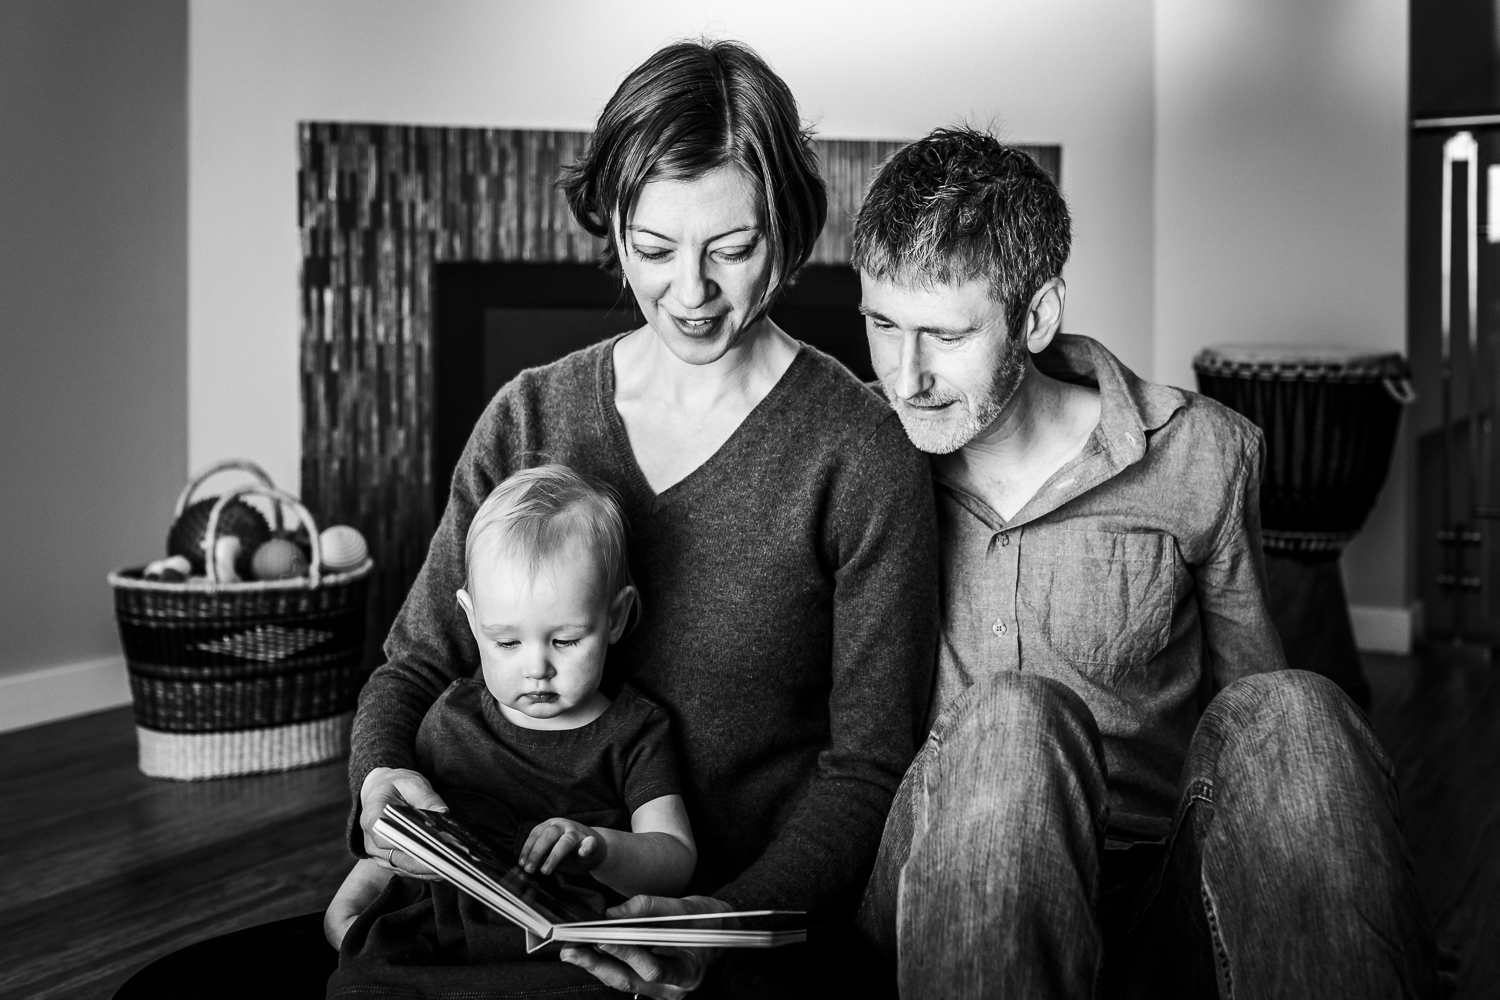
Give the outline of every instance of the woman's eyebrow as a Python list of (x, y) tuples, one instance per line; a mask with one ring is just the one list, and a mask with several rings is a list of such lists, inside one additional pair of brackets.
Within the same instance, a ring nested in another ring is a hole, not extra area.
[[(709, 238), (706, 242), (713, 242), (728, 236), (747, 232), (758, 233), (761, 227), (752, 223), (727, 230)], [(677, 243), (676, 238), (663, 234), (642, 226), (630, 225), (626, 230), (632, 234), (637, 233), (648, 235), (667, 242)]]

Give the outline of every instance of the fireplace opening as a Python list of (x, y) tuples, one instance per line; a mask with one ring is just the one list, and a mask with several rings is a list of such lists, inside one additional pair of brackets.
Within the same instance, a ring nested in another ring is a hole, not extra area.
[[(632, 296), (612, 277), (590, 263), (451, 262), (434, 266), (432, 362), (433, 390), (432, 488), (434, 512), (445, 509), (452, 474), (473, 426), (496, 391), (523, 369), (546, 364), (607, 337), (639, 327), (643, 323)], [(772, 310), (772, 319), (789, 334), (842, 361), (860, 380), (873, 381), (862, 316), (857, 312), (861, 293), (856, 273), (847, 265), (807, 265)]]

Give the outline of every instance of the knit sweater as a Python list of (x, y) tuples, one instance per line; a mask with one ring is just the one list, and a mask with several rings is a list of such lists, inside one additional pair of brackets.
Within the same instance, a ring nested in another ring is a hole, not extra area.
[(476, 673), (479, 654), (454, 595), (463, 584), (465, 532), (480, 503), (509, 473), (544, 462), (563, 462), (618, 489), (631, 527), (629, 559), (644, 611), (640, 625), (607, 654), (605, 688), (628, 681), (669, 712), (699, 861), (687, 893), (711, 894), (738, 907), (804, 908), (814, 915), (848, 913), (872, 867), (894, 790), (911, 760), (928, 699), (936, 638), (937, 536), (928, 464), (908, 441), (892, 410), (836, 361), (804, 345), (780, 380), (714, 455), (680, 482), (656, 495), (636, 462), (614, 401), (613, 340), (518, 375), (498, 392), (478, 422), (455, 471), (448, 502), (421, 570), (384, 646), (388, 662), (374, 672), (361, 695), (353, 732), (350, 779), (355, 801), (350, 843), (357, 851), (358, 792), (367, 773), (376, 766), (413, 767), (413, 741), (426, 709), (454, 679)]

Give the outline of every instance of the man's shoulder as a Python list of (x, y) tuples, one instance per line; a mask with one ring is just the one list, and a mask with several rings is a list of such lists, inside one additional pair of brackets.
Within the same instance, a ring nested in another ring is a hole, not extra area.
[(1182, 405), (1163, 429), (1174, 432), (1163, 438), (1162, 444), (1200, 452), (1208, 451), (1220, 455), (1246, 458), (1259, 455), (1264, 434), (1251, 420), (1221, 403), (1197, 392), (1178, 389), (1183, 399)]
[(1259, 451), (1262, 434), (1258, 427), (1247, 418), (1215, 400), (1194, 391), (1140, 377), (1098, 341), (1078, 334), (1059, 337), (1063, 364), (1059, 373), (1066, 377), (1069, 370), (1088, 374), (1103, 391), (1117, 396), (1110, 410), (1115, 420), (1128, 413), (1132, 422), (1138, 421), (1155, 448), (1213, 449), (1218, 454), (1248, 455)]

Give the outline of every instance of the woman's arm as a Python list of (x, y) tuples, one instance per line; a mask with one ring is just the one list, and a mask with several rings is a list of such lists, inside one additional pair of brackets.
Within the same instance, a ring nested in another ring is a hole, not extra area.
[(936, 513), (927, 458), (912, 447), (892, 412), (854, 454), (837, 464), (825, 524), (826, 544), (835, 582), (831, 684), (828, 705), (830, 736), (805, 792), (775, 838), (755, 862), (712, 895), (742, 909), (762, 907), (816, 911), (852, 907), (871, 870), (894, 792), (915, 754), (919, 726), (925, 718), (937, 642), (938, 544)]
[[(371, 830), (380, 810), (364, 807), (401, 798), (419, 809), (442, 804), (416, 770), (415, 739), (423, 717), (437, 698), (456, 678), (473, 675), (479, 657), (454, 594), (464, 583), (464, 545), (468, 527), (479, 505), (504, 476), (517, 446), (509, 432), (508, 401), (513, 392), (501, 391), (477, 423), (454, 472), (448, 502), (417, 577), (391, 629), (384, 650), (388, 661), (374, 671), (362, 690), (352, 730), (349, 775), (353, 805), (348, 831), (350, 848), (357, 855), (383, 855), (388, 846)], [(397, 779), (407, 778), (406, 791), (416, 790), (417, 800), (404, 793)]]
[(631, 832), (591, 827), (563, 818), (548, 819), (532, 831), (521, 852), (521, 862), (527, 870), (549, 874), (557, 868), (588, 871), (599, 881), (626, 896), (645, 894), (671, 896), (685, 889), (696, 863), (696, 849), (682, 796), (674, 794), (658, 797), (639, 806), (631, 816)]

